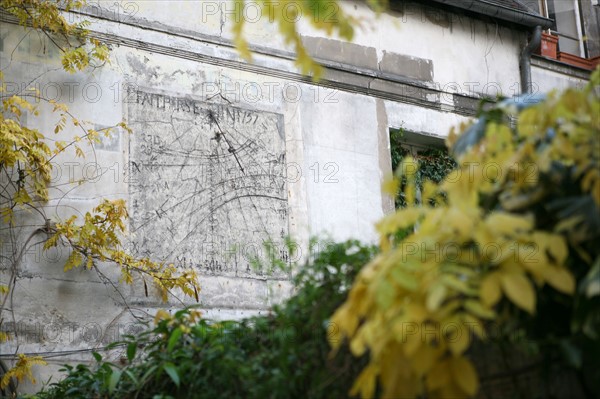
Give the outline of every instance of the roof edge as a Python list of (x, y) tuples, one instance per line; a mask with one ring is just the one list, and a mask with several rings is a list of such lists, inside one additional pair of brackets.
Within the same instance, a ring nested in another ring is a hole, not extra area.
[(442, 4), (453, 8), (468, 11), (526, 27), (533, 28), (540, 25), (543, 29), (548, 29), (552, 27), (553, 21), (536, 13), (531, 13), (483, 0), (428, 0), (431, 2)]

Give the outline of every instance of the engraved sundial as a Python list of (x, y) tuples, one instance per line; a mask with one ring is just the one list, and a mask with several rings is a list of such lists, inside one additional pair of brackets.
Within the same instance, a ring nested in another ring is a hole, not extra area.
[(204, 273), (233, 276), (251, 276), (258, 273), (250, 267), (250, 260), (257, 256), (265, 260), (263, 242), (270, 239), (277, 243), (288, 234), (287, 203), (287, 190), (285, 178), (285, 143), (282, 127), (282, 115), (243, 109), (224, 104), (207, 103), (188, 99), (138, 91), (130, 95), (128, 103), (128, 123), (135, 133), (131, 136), (130, 151), (132, 230), (134, 234), (134, 248), (142, 255), (184, 266), (194, 266)]

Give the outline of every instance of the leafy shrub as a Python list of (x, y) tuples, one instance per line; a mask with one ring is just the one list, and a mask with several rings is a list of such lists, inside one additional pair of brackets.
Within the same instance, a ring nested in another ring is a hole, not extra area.
[[(379, 385), (384, 397), (462, 398), (475, 395), (479, 385), (477, 373), (467, 352), (474, 340), (488, 341), (491, 331), (524, 337), (543, 359), (552, 364), (560, 362), (575, 369), (584, 395), (591, 398), (600, 396), (599, 378), (593, 376), (600, 368), (600, 246), (600, 128), (600, 68), (593, 74), (590, 84), (583, 90), (571, 89), (534, 100), (531, 96), (505, 101), (483, 112), (475, 125), (463, 127), (463, 135), (451, 135), (449, 143), (459, 166), (439, 184), (431, 181), (423, 181), (423, 201), (416, 201), (416, 162), (409, 158), (403, 160), (395, 180), (386, 186), (393, 195), (405, 181), (404, 190), (407, 207), (383, 218), (378, 224), (382, 253), (361, 270), (345, 302), (331, 318), (341, 333), (330, 337), (335, 349), (347, 338), (353, 354), (360, 356), (369, 355), (369, 362), (356, 381), (352, 393), (367, 397), (375, 397)], [(398, 237), (397, 232), (407, 229), (412, 233)]]
[(189, 309), (181, 310), (172, 315), (162, 310), (157, 314), (154, 327), (135, 337), (129, 337), (120, 344), (125, 348), (124, 365), (112, 363), (95, 354), (97, 362), (92, 366), (85, 365), (65, 366), (67, 377), (38, 394), (36, 398), (170, 398), (291, 398), (295, 397), (310, 398), (346, 397), (352, 382), (367, 359), (355, 359), (345, 347), (333, 358), (328, 357), (330, 349), (326, 337), (334, 332), (327, 319), (343, 301), (359, 269), (373, 257), (374, 249), (353, 241), (344, 243), (331, 245), (298, 271), (292, 280), (298, 292), (281, 306), (276, 306), (269, 315), (250, 318), (242, 321), (211, 322), (200, 318), (199, 312)]

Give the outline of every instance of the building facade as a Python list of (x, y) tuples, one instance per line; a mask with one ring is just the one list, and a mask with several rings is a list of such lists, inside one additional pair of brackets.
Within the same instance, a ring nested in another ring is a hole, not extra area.
[[(45, 97), (67, 105), (73, 114), (101, 129), (125, 120), (135, 133), (122, 132), (88, 149), (85, 159), (64, 157), (55, 159), (52, 198), (46, 210), (54, 219), (87, 212), (102, 199), (126, 198), (130, 211), (131, 252), (199, 269), (202, 276), (201, 306), (208, 318), (237, 318), (264, 312), (292, 291), (287, 272), (256, 270), (254, 261), (274, 256), (290, 263), (310, 256), (309, 238), (376, 240), (374, 223), (394, 207), (393, 200), (381, 193), (381, 181), (391, 173), (389, 129), (404, 129), (416, 143), (440, 143), (453, 127), (474, 118), (481, 99), (584, 85), (600, 58), (599, 27), (600, 9), (597, 0), (455, 0), (391, 1), (391, 10), (378, 16), (361, 1), (342, 1), (343, 9), (363, 22), (351, 44), (302, 26), (303, 40), (312, 55), (326, 68), (323, 79), (315, 83), (298, 72), (290, 49), (267, 20), (257, 18), (266, 11), (249, 1), (246, 8), (247, 36), (254, 54), (253, 64), (242, 60), (232, 44), (232, 9), (229, 1), (151, 1), (92, 1), (84, 10), (67, 14), (71, 21), (88, 19), (93, 36), (111, 45), (111, 63), (90, 72), (69, 74), (62, 70), (58, 52), (45, 36), (24, 29), (3, 10), (0, 15), (0, 57), (8, 94), (18, 94), (33, 86)], [(19, 331), (21, 352), (58, 353), (50, 360), (56, 364), (89, 358), (89, 351), (136, 330), (131, 311), (152, 315), (157, 308), (182, 306), (176, 301), (163, 305), (138, 285), (120, 287), (122, 296), (97, 276), (85, 271), (62, 272), (67, 249), (44, 252), (39, 244), (26, 251), (15, 293), (15, 323), (4, 323), (3, 328)], [(49, 111), (27, 116), (25, 123), (42, 131), (56, 121)], [(292, 255), (284, 244), (289, 236), (300, 252)], [(29, 233), (25, 222), (18, 232), (21, 241)], [(69, 128), (60, 134), (67, 140), (77, 133)], [(16, 350), (9, 342), (1, 353)], [(272, 241), (269, 251), (262, 243)], [(70, 184), (85, 179), (85, 185)]]

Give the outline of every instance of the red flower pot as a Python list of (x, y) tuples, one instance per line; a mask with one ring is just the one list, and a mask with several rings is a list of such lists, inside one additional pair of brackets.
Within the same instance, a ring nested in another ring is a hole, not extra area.
[(541, 50), (541, 55), (553, 59), (557, 59), (558, 37), (544, 32), (542, 33)]

